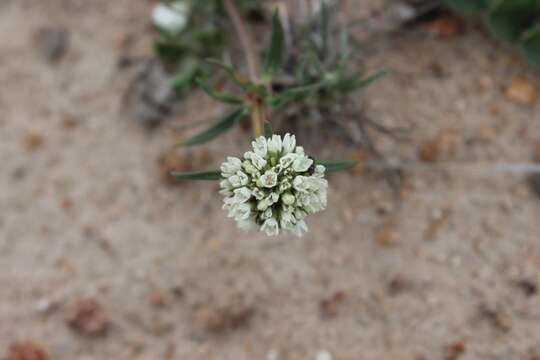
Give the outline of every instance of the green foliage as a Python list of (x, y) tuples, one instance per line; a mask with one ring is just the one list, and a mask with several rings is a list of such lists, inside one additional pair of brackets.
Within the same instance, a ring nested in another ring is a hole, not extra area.
[(535, 23), (538, 19), (538, 13), (540, 1), (536, 0), (499, 0), (494, 2), (487, 15), (487, 22), (490, 29), (494, 36), (503, 41), (511, 43), (518, 43), (523, 33)]
[(329, 172), (334, 172), (346, 170), (350, 169), (357, 165), (358, 162), (353, 160), (325, 160), (321, 161), (317, 161), (317, 163), (326, 167), (326, 171)]
[[(247, 79), (241, 75), (232, 67), (218, 60), (210, 60), (205, 63), (219, 66), (238, 88), (239, 93), (235, 94), (215, 89), (199, 77), (195, 81), (207, 94), (217, 101), (236, 107), (221, 119), (206, 129), (183, 142), (182, 145), (189, 146), (202, 144), (214, 139), (242, 122), (249, 114), (264, 127), (264, 136), (269, 137), (274, 133), (270, 123), (264, 121), (265, 107), (269, 106), (277, 110), (298, 102), (322, 105), (323, 102), (330, 103), (340, 100), (380, 78), (385, 73), (381, 72), (366, 77), (356, 72), (352, 63), (348, 38), (344, 32), (337, 48), (332, 45), (332, 31), (329, 9), (323, 8), (317, 27), (320, 31), (315, 34), (310, 29), (314, 24), (307, 24), (302, 30), (300, 36), (305, 38), (294, 57), (286, 57), (284, 28), (278, 12), (274, 12), (272, 19), (272, 28), (269, 45), (265, 52), (264, 73), (262, 79)], [(173, 174), (177, 179), (202, 180), (215, 180), (220, 178), (219, 172), (213, 171), (200, 172), (178, 173)], [(356, 164), (355, 160), (320, 161), (329, 172), (349, 169)], [(280, 76), (291, 76), (286, 63), (294, 68), (298, 65), (299, 70), (294, 72), (290, 84), (278, 90)], [(176, 76), (174, 83), (180, 86), (187, 83), (190, 76), (197, 71)]]
[(524, 34), (520, 47), (521, 51), (523, 55), (532, 66), (539, 70), (540, 70), (540, 23), (533, 28), (529, 30)]
[(199, 145), (207, 142), (215, 138), (224, 133), (245, 119), (248, 113), (247, 109), (242, 107), (226, 115), (221, 119), (206, 129), (194, 136), (182, 142), (182, 145), (188, 146)]
[(172, 175), (175, 179), (180, 180), (203, 180), (207, 181), (212, 180), (218, 180), (222, 179), (220, 170), (208, 170), (204, 171), (182, 172), (173, 172)]
[(279, 17), (279, 13), (276, 9), (273, 16), (272, 25), (272, 36), (269, 50), (267, 56), (265, 64), (265, 75), (271, 75), (277, 72), (281, 66), (283, 61), (284, 41), (284, 31), (282, 23)]
[(479, 14), (484, 11), (489, 7), (491, 0), (444, 0), (446, 4), (454, 10), (463, 14), (471, 15), (472, 14)]
[(514, 45), (519, 48), (527, 62), (540, 70), (540, 0), (445, 0), (446, 4), (453, 9), (461, 13), (470, 14), (482, 14), (489, 29), (496, 38), (504, 42)]

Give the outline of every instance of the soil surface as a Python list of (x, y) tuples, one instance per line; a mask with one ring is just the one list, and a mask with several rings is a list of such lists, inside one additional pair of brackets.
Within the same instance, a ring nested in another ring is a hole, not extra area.
[[(287, 360), (326, 358), (324, 351), (336, 360), (421, 359), (533, 359), (540, 355), (540, 297), (535, 286), (540, 279), (540, 204), (521, 175), (495, 171), (490, 164), (528, 162), (540, 137), (539, 102), (523, 105), (505, 96), (506, 89), (517, 76), (539, 87), (539, 78), (510, 51), (501, 47), (475, 25), (468, 26), (463, 34), (442, 38), (417, 31), (377, 40), (377, 51), (367, 59), (369, 69), (388, 68), (392, 74), (363, 93), (370, 116), (388, 125), (409, 127), (409, 138), (397, 143), (383, 137), (376, 140), (384, 153), (394, 160), (417, 162), (417, 152), (429, 163), (407, 172), (401, 203), (395, 203), (392, 192), (378, 174), (358, 171), (331, 176), (328, 210), (309, 219), (310, 232), (302, 239), (243, 234), (224, 215), (215, 183), (188, 183), (177, 186), (164, 185), (157, 160), (178, 138), (168, 125), (147, 132), (123, 111), (122, 99), (135, 69), (117, 67), (122, 54), (151, 55), (150, 1), (116, 0), (1, 0), (0, 13), (0, 164), (0, 357), (6, 355), (11, 344), (30, 341), (46, 350), (52, 360), (94, 359)], [(206, 157), (217, 165), (226, 153), (240, 153), (249, 143), (238, 129), (203, 150), (192, 150), (191, 157)], [(212, 102), (196, 94), (174, 122), (191, 121), (220, 111)], [(43, 35), (53, 43), (43, 49)]]

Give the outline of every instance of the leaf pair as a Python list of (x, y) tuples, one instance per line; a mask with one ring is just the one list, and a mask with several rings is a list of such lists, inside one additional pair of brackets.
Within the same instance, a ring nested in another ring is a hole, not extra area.
[[(206, 181), (213, 180), (218, 180), (222, 179), (221, 171), (217, 170), (207, 170), (205, 171), (183, 172), (173, 172), (172, 174), (176, 179), (181, 180), (202, 180)], [(357, 161), (351, 160), (326, 160), (322, 161), (318, 161), (315, 163), (325, 166), (327, 172), (335, 172), (340, 171), (347, 170), (353, 167), (357, 164)]]

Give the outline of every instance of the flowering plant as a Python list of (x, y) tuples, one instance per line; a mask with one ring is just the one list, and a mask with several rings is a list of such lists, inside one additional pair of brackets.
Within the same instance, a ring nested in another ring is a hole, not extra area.
[[(267, 119), (269, 108), (278, 109), (301, 98), (312, 91), (328, 85), (330, 80), (326, 77), (321, 81), (287, 89), (276, 94), (272, 86), (275, 76), (283, 65), (284, 57), (284, 29), (277, 11), (273, 14), (271, 40), (263, 66), (259, 64), (253, 43), (233, 0), (223, 0), (224, 5), (235, 28), (245, 53), (249, 78), (244, 77), (232, 67), (217, 61), (211, 61), (222, 68), (241, 91), (241, 94), (233, 94), (215, 89), (199, 78), (197, 82), (205, 92), (218, 101), (234, 107), (226, 116), (201, 132), (183, 141), (184, 146), (198, 145), (212, 140), (234, 126), (243, 122), (246, 118), (250, 118), (255, 139), (252, 143), (252, 151), (247, 151), (240, 157), (228, 157), (219, 170), (172, 173), (177, 179), (192, 180), (220, 180), (221, 193), (224, 197), (224, 209), (228, 211), (228, 216), (236, 220), (240, 228), (248, 230), (256, 228), (270, 236), (286, 233), (300, 236), (307, 231), (306, 216), (326, 209), (328, 184), (324, 174), (329, 172), (349, 169), (357, 163), (351, 160), (321, 161), (305, 154), (303, 147), (297, 146), (295, 136), (290, 134), (282, 136), (273, 133), (272, 127)], [(261, 75), (259, 68), (264, 68)]]

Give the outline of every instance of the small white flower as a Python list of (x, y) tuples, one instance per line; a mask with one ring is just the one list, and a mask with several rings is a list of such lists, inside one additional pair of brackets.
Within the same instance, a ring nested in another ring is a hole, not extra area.
[(281, 152), (282, 148), (282, 140), (280, 136), (278, 135), (273, 135), (272, 138), (267, 140), (268, 150), (271, 153), (276, 154)]
[(223, 208), (228, 212), (228, 216), (236, 220), (240, 228), (245, 230), (256, 228), (270, 236), (278, 235), (281, 229), (299, 237), (308, 230), (304, 219), (310, 214), (322, 211), (327, 205), (327, 194), (328, 182), (324, 179), (325, 169), (321, 164), (313, 167), (314, 161), (305, 155), (302, 147), (296, 145), (296, 140), (294, 136), (287, 134), (282, 138), (276, 134), (269, 139), (261, 137), (252, 142), (253, 151), (247, 151), (241, 159), (230, 157), (221, 167), (222, 175), (225, 179), (220, 184), (220, 192), (224, 197), (224, 203)]
[(286, 169), (290, 167), (296, 159), (297, 159), (298, 155), (293, 153), (289, 153), (284, 156), (280, 158), (279, 163), (281, 169)]
[(247, 152), (243, 155), (246, 159), (250, 160), (254, 167), (260, 170), (264, 169), (267, 163), (267, 162), (264, 158), (253, 152)]
[(290, 205), (294, 204), (295, 200), (295, 196), (290, 193), (286, 193), (282, 195), (282, 202), (286, 205)]
[(267, 236), (275, 236), (279, 234), (279, 225), (276, 219), (272, 218), (266, 220), (265, 221), (261, 227), (261, 231), (265, 232)]
[(152, 20), (154, 25), (160, 29), (172, 35), (176, 35), (183, 31), (187, 25), (190, 11), (191, 11), (190, 6), (186, 0), (180, 0), (169, 4), (160, 3), (155, 6), (152, 13)]
[(283, 154), (293, 153), (296, 147), (296, 139), (294, 135), (291, 135), (287, 133), (283, 138), (282, 145)]
[(224, 177), (229, 177), (235, 174), (236, 174), (237, 171), (241, 170), (241, 167), (242, 163), (239, 158), (232, 157), (228, 157), (226, 162), (221, 165), (221, 171)]
[(271, 170), (267, 170), (259, 179), (258, 185), (267, 188), (272, 188), (276, 186), (277, 184), (278, 177), (276, 173)]
[(242, 187), (235, 190), (234, 191), (234, 198), (236, 198), (238, 202), (243, 203), (248, 201), (252, 195), (250, 190), (246, 187)]
[(304, 172), (308, 170), (311, 166), (313, 164), (313, 160), (304, 155), (300, 155), (302, 156), (297, 156), (292, 165), (293, 170), (300, 173), (300, 172)]
[(233, 187), (239, 187), (244, 186), (248, 184), (249, 179), (247, 175), (241, 171), (237, 171), (236, 174), (229, 177), (228, 180), (232, 186)]
[(267, 143), (266, 139), (262, 136), (260, 137), (259, 137), (254, 141), (252, 143), (253, 148), (255, 153), (261, 157), (263, 158), (267, 156), (267, 149), (268, 151)]

